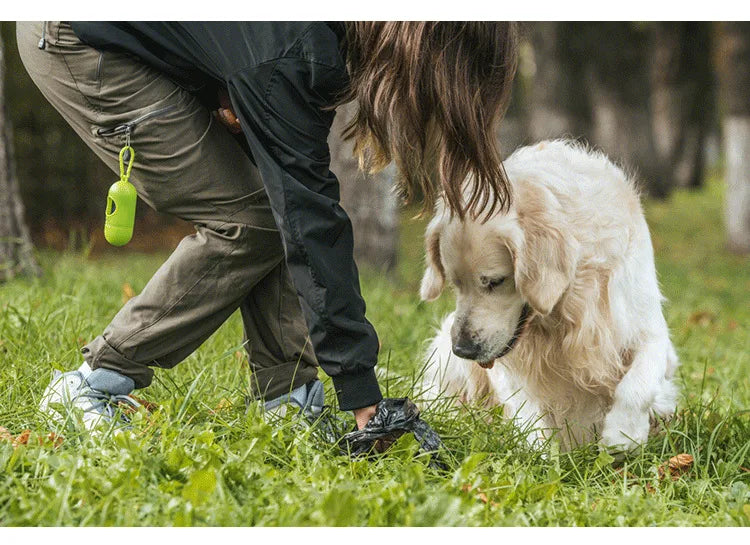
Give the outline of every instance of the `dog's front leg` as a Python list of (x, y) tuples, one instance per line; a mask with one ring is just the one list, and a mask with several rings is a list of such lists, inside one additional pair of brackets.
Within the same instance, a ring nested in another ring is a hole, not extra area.
[(489, 373), (496, 399), (503, 405), (505, 417), (512, 421), (516, 427), (522, 432), (528, 445), (536, 450), (544, 445), (547, 438), (545, 430), (551, 429), (538, 402), (528, 391), (522, 379), (508, 370), (501, 364), (497, 364)]
[(647, 441), (650, 427), (650, 414), (656, 402), (660, 401), (665, 382), (669, 382), (668, 374), (668, 356), (673, 353), (668, 336), (656, 339), (644, 343), (634, 355), (631, 367), (623, 377), (615, 390), (613, 404), (604, 421), (601, 443), (611, 451), (628, 451)]

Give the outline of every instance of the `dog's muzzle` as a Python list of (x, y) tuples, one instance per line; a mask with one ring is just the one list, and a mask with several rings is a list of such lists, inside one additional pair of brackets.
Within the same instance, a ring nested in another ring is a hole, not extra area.
[(477, 362), (482, 368), (489, 369), (493, 367), (495, 360), (501, 358), (510, 352), (516, 344), (523, 331), (531, 313), (531, 307), (526, 303), (523, 308), (513, 335), (501, 352), (492, 360), (485, 362)]

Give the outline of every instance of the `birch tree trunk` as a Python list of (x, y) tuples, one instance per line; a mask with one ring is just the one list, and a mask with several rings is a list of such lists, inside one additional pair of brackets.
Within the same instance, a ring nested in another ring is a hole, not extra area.
[(20, 195), (15, 171), (11, 124), (6, 114), (5, 87), (5, 62), (4, 45), (0, 39), (0, 282), (9, 280), (18, 275), (30, 274), (38, 275), (40, 271), (33, 256), (32, 245), (29, 233), (24, 220), (24, 210)]
[(391, 272), (396, 268), (398, 251), (398, 196), (393, 190), (393, 180), (394, 172), (392, 166), (375, 175), (366, 174), (359, 169), (358, 161), (353, 154), (353, 141), (344, 141), (341, 137), (341, 133), (354, 112), (354, 104), (350, 103), (342, 106), (337, 109), (329, 140), (331, 156), (331, 169), (339, 178), (341, 190), (341, 205), (350, 217), (353, 225), (354, 239), (354, 256), (358, 265), (366, 264), (384, 272)]
[(729, 249), (738, 253), (750, 253), (750, 22), (730, 22), (719, 25), (719, 71), (720, 91), (725, 107), (725, 114), (722, 120), (723, 141), (726, 158), (726, 173), (727, 185), (725, 207), (725, 216)]

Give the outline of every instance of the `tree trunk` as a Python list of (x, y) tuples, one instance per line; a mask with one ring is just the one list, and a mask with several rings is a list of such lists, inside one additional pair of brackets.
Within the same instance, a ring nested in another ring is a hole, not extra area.
[(627, 22), (587, 23), (578, 34), (589, 51), (586, 78), (591, 103), (592, 117), (592, 141), (613, 159), (627, 167), (636, 169), (645, 188), (652, 196), (665, 197), (670, 189), (667, 165), (662, 164), (657, 155), (652, 130), (651, 120), (648, 64), (649, 50), (648, 33), (644, 27)]
[(530, 26), (530, 37), (533, 50), (535, 68), (534, 83), (531, 90), (529, 113), (529, 130), (531, 138), (535, 141), (544, 139), (566, 137), (578, 138), (586, 133), (587, 123), (587, 104), (585, 93), (581, 93), (580, 68), (580, 51), (575, 40), (576, 23), (553, 22), (536, 22)]
[(359, 169), (358, 161), (353, 154), (353, 141), (344, 141), (341, 137), (341, 133), (354, 112), (354, 104), (350, 103), (340, 107), (337, 111), (329, 140), (331, 155), (331, 169), (339, 178), (341, 189), (341, 204), (352, 220), (354, 235), (354, 256), (358, 265), (365, 264), (385, 272), (392, 272), (397, 265), (398, 245), (398, 196), (393, 190), (393, 167), (389, 166), (386, 170), (375, 175), (366, 174)]
[(4, 91), (5, 75), (5, 57), (3, 44), (0, 39), (0, 282), (9, 280), (18, 275), (29, 274), (38, 275), (40, 271), (33, 256), (32, 245), (29, 233), (24, 220), (24, 210), (19, 191), (14, 164), (11, 126), (6, 114), (6, 104)]
[(668, 168), (657, 159), (651, 134), (650, 119), (649, 112), (625, 98), (608, 82), (601, 80), (593, 70), (589, 75), (588, 84), (593, 114), (591, 134), (591, 141), (612, 159), (628, 168), (636, 168), (638, 176), (652, 196), (665, 197), (669, 191)]
[(705, 22), (659, 22), (652, 25), (651, 99), (652, 123), (655, 148), (659, 162), (666, 167), (665, 175), (670, 186), (695, 187), (702, 185), (704, 174), (704, 149), (713, 110), (713, 79), (710, 58), (710, 24)]
[(750, 23), (744, 22), (721, 23), (719, 38), (719, 59), (720, 91), (724, 104), (725, 114), (722, 121), (722, 128), (726, 161), (727, 188), (725, 214), (729, 249), (738, 253), (750, 253), (750, 98), (750, 27)]

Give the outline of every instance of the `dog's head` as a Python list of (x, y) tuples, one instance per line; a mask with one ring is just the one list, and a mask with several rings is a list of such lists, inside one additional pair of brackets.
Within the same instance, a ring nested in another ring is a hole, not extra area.
[(420, 293), (423, 300), (430, 301), (438, 297), (447, 281), (455, 287), (457, 308), (452, 333), (453, 352), (460, 357), (478, 362), (486, 367), (510, 350), (518, 338), (531, 311), (542, 317), (549, 315), (574, 279), (579, 247), (569, 232), (565, 216), (553, 196), (544, 190), (533, 187), (517, 189), (511, 212), (496, 215), (485, 222), (468, 219), (460, 221), (440, 208), (426, 230), (426, 268), (422, 281)]

